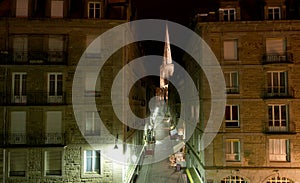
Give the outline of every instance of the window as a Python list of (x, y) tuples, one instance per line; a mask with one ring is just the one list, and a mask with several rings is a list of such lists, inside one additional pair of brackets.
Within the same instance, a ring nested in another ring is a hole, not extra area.
[(12, 96), (13, 94), (12, 101), (14, 103), (26, 103), (27, 101), (26, 90), (26, 86), (27, 74), (25, 73), (13, 73), (12, 76)]
[(100, 2), (89, 2), (88, 5), (88, 17), (91, 18), (99, 18), (101, 17), (101, 13), (100, 9), (101, 5), (100, 7)]
[(60, 111), (47, 111), (46, 114), (46, 127), (45, 131), (46, 143), (49, 144), (60, 144), (63, 142), (62, 131), (62, 112)]
[(244, 178), (238, 176), (232, 175), (230, 176), (229, 176), (225, 178), (220, 182), (223, 183), (246, 183), (248, 182), (244, 180)]
[(267, 91), (267, 95), (271, 97), (278, 96), (285, 96), (288, 94), (287, 91), (287, 72), (283, 71), (271, 71), (267, 73), (267, 80), (268, 78), (267, 85), (268, 83)]
[(227, 60), (231, 60), (236, 61), (238, 59), (237, 52), (237, 40), (227, 40), (223, 42), (224, 58), (225, 62)]
[(88, 150), (84, 151), (84, 172), (87, 173), (95, 173), (100, 174), (100, 151), (96, 150)]
[(280, 7), (268, 7), (268, 19), (271, 20), (280, 20), (281, 18), (281, 14)]
[(64, 60), (64, 37), (62, 36), (51, 36), (53, 35), (49, 36), (48, 47), (48, 58), (50, 62), (63, 62)]
[(283, 62), (288, 61), (286, 50), (286, 39), (282, 38), (266, 38), (266, 62), (272, 63), (273, 62)]
[(63, 95), (62, 89), (63, 85), (62, 74), (60, 73), (49, 73), (48, 76), (48, 102), (51, 103), (62, 103), (62, 93)]
[(240, 161), (240, 140), (238, 139), (226, 139), (226, 161)]
[(88, 111), (90, 112), (86, 112), (86, 118), (85, 131), (85, 135), (100, 135), (100, 118), (98, 112), (94, 112)]
[(10, 151), (9, 154), (9, 176), (12, 177), (25, 177), (26, 168), (26, 164), (27, 154), (25, 150), (21, 151)]
[(62, 151), (60, 150), (49, 150), (45, 151), (44, 161), (45, 175), (47, 176), (51, 175), (60, 176), (62, 175)]
[(285, 131), (287, 130), (288, 114), (288, 106), (286, 105), (269, 105), (268, 108), (269, 126), (269, 130), (272, 131)]
[[(87, 35), (86, 40), (86, 47), (88, 48), (85, 52), (85, 57), (88, 58), (99, 58), (101, 57), (101, 53), (100, 53), (102, 49), (101, 46), (102, 48), (101, 44), (101, 40), (97, 39), (95, 39), (99, 36), (97, 35)], [(91, 43), (94, 41), (95, 41), (92, 46)]]
[(289, 140), (285, 139), (269, 139), (269, 160), (272, 161), (289, 161)]
[(226, 21), (234, 21), (236, 18), (236, 13), (235, 8), (227, 8), (223, 9), (220, 9), (221, 12), (223, 12), (223, 20)]
[(26, 36), (17, 36), (13, 37), (13, 61), (16, 62), (27, 62), (28, 60), (28, 37)]
[(52, 0), (51, 3), (51, 17), (54, 18), (62, 18), (63, 16), (63, 5), (64, 1), (62, 0)]
[(9, 139), (11, 144), (25, 144), (26, 142), (26, 112), (24, 111), (12, 111), (11, 114), (11, 124), (10, 128), (11, 134), (10, 132), (10, 137)]
[(28, 0), (17, 0), (16, 3), (16, 17), (28, 17)]
[(85, 95), (88, 96), (100, 96), (100, 82), (101, 78), (98, 77), (98, 73), (94, 72), (88, 72), (86, 73), (85, 82)]
[(228, 105), (226, 106), (225, 115), (225, 121), (226, 127), (239, 127), (239, 106), (237, 105)]
[(224, 73), (226, 85), (226, 90), (227, 94), (234, 94), (239, 93), (238, 78), (238, 72), (226, 72)]
[(273, 177), (269, 179), (266, 183), (293, 183), (293, 181), (287, 178), (283, 177), (275, 176), (277, 177)]

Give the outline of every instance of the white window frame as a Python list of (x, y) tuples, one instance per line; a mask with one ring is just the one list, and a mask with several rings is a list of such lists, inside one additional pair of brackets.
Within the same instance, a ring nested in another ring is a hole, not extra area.
[(285, 177), (282, 177), (277, 176), (269, 178), (267, 182), (265, 183), (295, 183), (293, 181)]
[(232, 39), (230, 40), (224, 40), (223, 43), (223, 55), (224, 61), (237, 61), (238, 59), (238, 40), (236, 39)]
[(29, 7), (28, 2), (29, 0), (16, 0), (16, 17), (28, 17), (28, 5)]
[[(267, 84), (268, 86), (267, 91), (268, 95), (287, 95), (288, 89), (288, 75), (287, 71), (268, 71), (267, 74), (268, 81)], [(285, 74), (282, 76), (284, 76), (283, 87), (281, 84), (281, 74)], [(281, 91), (283, 88), (284, 92)], [(275, 85), (276, 83), (277, 81), (277, 85)], [(270, 84), (269, 82), (270, 79)], [(276, 81), (275, 79), (276, 77)]]
[[(223, 14), (223, 21), (235, 21), (236, 19), (236, 9), (234, 8), (221, 8), (220, 10)], [(232, 15), (232, 10), (233, 12), (233, 18)]]
[[(230, 72), (224, 72), (226, 84), (226, 90), (227, 94), (234, 94), (239, 93), (239, 87), (238, 76), (238, 72), (236, 71), (232, 71)], [(226, 80), (227, 78), (228, 80), (228, 81)], [(236, 87), (235, 85), (236, 83)]]
[[(84, 159), (84, 165), (83, 163), (84, 167), (83, 168), (84, 174), (91, 174), (100, 175), (101, 173), (102, 166), (101, 165), (102, 161), (101, 160), (101, 151), (99, 150), (84, 150), (84, 156), (83, 161)], [(87, 158), (92, 158), (92, 164), (91, 171), (87, 171)], [(99, 156), (99, 169), (97, 170), (95, 166), (96, 166), (97, 154), (98, 152)], [(87, 152), (89, 152), (87, 151), (92, 152), (92, 156), (91, 157), (87, 157)]]
[(239, 176), (233, 175), (235, 176), (232, 175), (230, 176), (229, 176), (221, 180), (221, 183), (247, 183), (247, 181), (243, 178)]
[(63, 18), (64, 2), (63, 0), (51, 0), (51, 18)]
[[(96, 112), (94, 111), (86, 111), (85, 117), (86, 115), (85, 128), (85, 135), (90, 136), (96, 135), (100, 135), (100, 117), (97, 110)], [(90, 124), (92, 128), (92, 130), (90, 131), (86, 128), (88, 128), (88, 123), (91, 122), (91, 124)]]
[[(27, 77), (27, 73), (25, 72), (13, 72), (12, 75), (12, 102), (15, 103), (26, 103), (27, 101), (26, 91)], [(16, 83), (16, 76), (19, 76), (19, 83)], [(16, 91), (16, 88), (19, 88), (19, 91)], [(20, 86), (15, 86), (18, 84)]]
[[(268, 123), (269, 121), (268, 126), (270, 131), (286, 131), (288, 126), (289, 120), (288, 105), (284, 104), (269, 104), (268, 107), (268, 117), (269, 115)], [(277, 114), (275, 111), (275, 108), (278, 108), (278, 115), (279, 119), (275, 119)], [(285, 115), (285, 119), (283, 116), (281, 115)], [(271, 116), (270, 114), (271, 111)], [(284, 113), (286, 114), (283, 114)]]
[[(63, 92), (63, 74), (61, 73), (48, 73), (48, 102), (51, 103), (62, 103), (63, 97), (62, 99)], [(62, 86), (61, 86), (62, 88), (61, 89), (62, 91), (58, 91), (58, 85), (59, 79), (58, 81), (58, 76), (61, 76), (62, 78), (61, 83), (62, 81)], [(51, 92), (50, 90), (51, 82), (52, 82), (54, 81), (54, 92), (53, 94), (49, 93)], [(50, 79), (53, 74), (54, 76), (54, 80), (51, 80)], [(61, 94), (58, 93), (61, 92)]]
[(279, 161), (288, 162), (289, 160), (289, 155), (290, 157), (289, 151), (290, 153), (289, 146), (289, 139), (269, 139), (269, 160), (272, 161)]
[[(234, 104), (230, 104), (226, 105), (226, 111), (229, 106), (230, 114), (230, 119), (226, 119), (226, 113), (225, 116), (225, 124), (226, 128), (236, 128), (240, 127), (239, 116), (239, 105)], [(234, 118), (233, 113), (233, 107), (237, 107), (237, 121), (236, 119), (232, 119)], [(234, 126), (228, 125), (227, 124), (230, 123), (236, 123), (239, 125), (232, 125)]]
[[(46, 149), (48, 150), (44, 150), (44, 176), (52, 176), (59, 177), (63, 176), (63, 163), (64, 151), (61, 149)], [(48, 169), (47, 168), (48, 164), (47, 157), (48, 152), (60, 152), (60, 159), (59, 157), (60, 165), (60, 174), (49, 174), (47, 173)]]
[[(226, 154), (225, 152), (226, 158), (225, 156), (226, 161), (240, 161), (240, 156), (241, 158), (240, 154), (241, 150), (240, 149), (240, 140), (238, 139), (226, 139), (226, 145), (225, 143), (226, 147)], [(236, 153), (235, 150), (235, 146), (237, 146), (238, 151)]]
[[(281, 8), (279, 7), (268, 7), (267, 14), (269, 20), (281, 20)], [(279, 11), (278, 14), (279, 12), (278, 19), (276, 17), (275, 10), (279, 10)], [(273, 15), (272, 16), (272, 17), (269, 16)]]
[[(23, 149), (24, 150), (12, 150), (8, 152), (8, 177), (26, 177), (27, 175), (27, 151)], [(20, 164), (21, 166), (21, 162), (25, 163), (24, 164), (23, 170), (13, 171), (16, 172), (24, 172), (24, 175), (11, 175), (12, 163), (12, 161), (17, 161), (19, 166)], [(16, 160), (16, 157), (12, 157), (12, 153), (18, 153), (21, 154), (17, 157), (22, 159), (17, 160), (19, 159)]]
[[(102, 5), (101, 2), (88, 2), (88, 18), (95, 19), (100, 19), (101, 17), (101, 9)], [(96, 17), (96, 13), (97, 9), (99, 10), (99, 17)], [(91, 6), (89, 5), (93, 5), (93, 9), (89, 7)], [(91, 11), (93, 11), (92, 14), (94, 15), (90, 16)], [(97, 8), (96, 9), (96, 5), (99, 5), (99, 8)]]

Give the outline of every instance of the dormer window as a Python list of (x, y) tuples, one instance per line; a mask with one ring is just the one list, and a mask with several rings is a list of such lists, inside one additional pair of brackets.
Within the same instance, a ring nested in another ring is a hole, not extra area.
[(97, 19), (101, 18), (101, 3), (99, 2), (89, 2), (88, 5), (88, 18), (92, 18)]
[(220, 18), (223, 18), (224, 21), (232, 21), (236, 20), (236, 12), (235, 8), (222, 8), (224, 9), (220, 9), (220, 14), (221, 12)]
[(280, 20), (281, 18), (281, 11), (280, 7), (268, 7), (268, 20)]

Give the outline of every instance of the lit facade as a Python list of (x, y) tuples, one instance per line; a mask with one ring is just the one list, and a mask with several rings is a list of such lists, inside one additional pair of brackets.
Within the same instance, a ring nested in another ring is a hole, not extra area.
[[(121, 123), (114, 114), (110, 102), (110, 89), (114, 78), (122, 66), (140, 53), (136, 45), (126, 46), (114, 54), (106, 63), (100, 73), (88, 72), (80, 76), (83, 84), (86, 100), (96, 100), (98, 111), (91, 111), (83, 106), (81, 121), (76, 121), (73, 113), (72, 102), (72, 83), (77, 63), (81, 57), (90, 61), (99, 58), (109, 43), (101, 43), (97, 49), (90, 52), (83, 52), (97, 36), (113, 27), (126, 22), (133, 18), (130, 2), (119, 0), (82, 1), (64, 0), (5, 0), (0, 2), (0, 94), (0, 126), (1, 130), (0, 145), (0, 179), (4, 182), (130, 182), (134, 178), (135, 172), (138, 167), (121, 165), (105, 157), (101, 140), (111, 144), (123, 142), (137, 144), (143, 144), (143, 131), (134, 130)], [(128, 96), (136, 114), (142, 117), (146, 114), (146, 82), (138, 81)], [(118, 153), (125, 158), (130, 158), (134, 155), (134, 161), (139, 161), (139, 152), (134, 152), (119, 145), (118, 149), (111, 146), (111, 153)], [(112, 139), (99, 139), (98, 137), (102, 132), (99, 122), (99, 114), (109, 132), (116, 137)], [(94, 148), (87, 143), (87, 139), (101, 145)], [(91, 82), (91, 78), (98, 78), (96, 82)]]
[(207, 183), (245, 182), (252, 183), (265, 183), (300, 182), (299, 135), (299, 92), (299, 66), (298, 62), (300, 54), (298, 40), (300, 35), (299, 8), (299, 1), (282, 1), (278, 0), (254, 1), (225, 1), (220, 1), (219, 8), (206, 12), (200, 12), (196, 16), (195, 30), (206, 42), (211, 48), (219, 62), (223, 71), (226, 85), (227, 99), (224, 119), (217, 135), (209, 146), (202, 150), (201, 143), (201, 137), (210, 113), (210, 89), (204, 74), (199, 67), (195, 66), (192, 62), (186, 61), (186, 69), (191, 73), (195, 83), (199, 88), (200, 104), (200, 114), (193, 117), (200, 119), (194, 121), (198, 123), (197, 128), (187, 144), (188, 165), (191, 169), (195, 179)]

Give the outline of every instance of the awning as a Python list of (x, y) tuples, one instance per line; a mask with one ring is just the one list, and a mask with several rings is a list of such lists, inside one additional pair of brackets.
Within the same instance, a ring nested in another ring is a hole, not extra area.
[(203, 182), (199, 175), (195, 169), (194, 167), (190, 167), (192, 168), (187, 168), (186, 171), (186, 173), (190, 182), (193, 183), (203, 183)]

